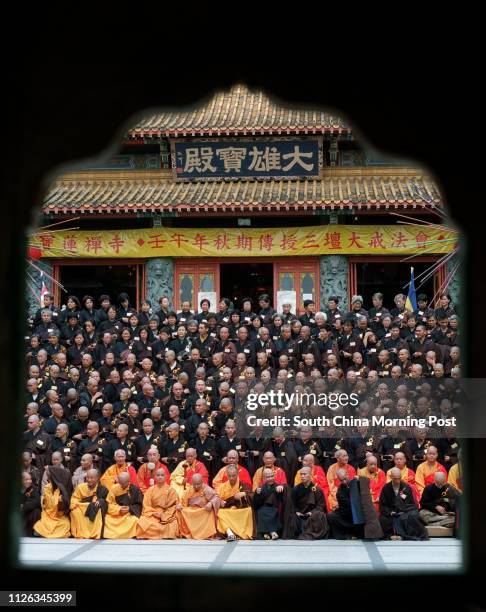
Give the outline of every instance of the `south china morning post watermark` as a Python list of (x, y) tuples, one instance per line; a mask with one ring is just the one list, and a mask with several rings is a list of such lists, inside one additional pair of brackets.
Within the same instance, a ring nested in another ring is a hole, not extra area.
[[(341, 409), (353, 410), (357, 408), (362, 400), (357, 393), (332, 392), (326, 393), (298, 392), (288, 393), (281, 390), (270, 390), (265, 393), (249, 393), (246, 400), (246, 411), (244, 415), (244, 420), (247, 426), (252, 428), (263, 427), (297, 428), (301, 427), (324, 428), (330, 427), (343, 428), (367, 427), (380, 428), (394, 427), (399, 428), (434, 428), (457, 427), (457, 416), (442, 417), (435, 415), (429, 415), (425, 418), (408, 415), (404, 417), (393, 417), (385, 415), (372, 415), (365, 417), (349, 416), (341, 413)], [(294, 410), (311, 406), (326, 409), (328, 414), (300, 414)], [(266, 414), (276, 408), (278, 414)]]

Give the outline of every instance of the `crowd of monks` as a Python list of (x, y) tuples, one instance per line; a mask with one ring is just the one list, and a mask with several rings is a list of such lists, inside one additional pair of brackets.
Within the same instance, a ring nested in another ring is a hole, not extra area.
[[(456, 412), (460, 396), (459, 322), (446, 295), (435, 310), (428, 306), (426, 296), (419, 296), (419, 308), (413, 313), (406, 311), (404, 296), (396, 296), (394, 309), (386, 310), (378, 293), (373, 298), (373, 308), (366, 312), (359, 296), (353, 297), (351, 312), (339, 312), (337, 296), (330, 297), (328, 310), (319, 313), (309, 299), (305, 304), (305, 313), (298, 319), (286, 304), (280, 314), (271, 309), (268, 295), (260, 296), (258, 314), (250, 300), (243, 300), (243, 311), (232, 311), (230, 300), (223, 298), (215, 315), (205, 299), (196, 315), (187, 302), (178, 313), (170, 311), (168, 298), (162, 297), (156, 314), (147, 300), (136, 313), (123, 293), (115, 307), (108, 296), (101, 296), (97, 310), (92, 297), (69, 297), (63, 310), (55, 308), (50, 295), (32, 319), (26, 354), (28, 372), (23, 441), (21, 510), (25, 535), (48, 538), (167, 539), (289, 539), (357, 538), (428, 539), (427, 525), (458, 528), (462, 487), (460, 445), (451, 426), (435, 429), (390, 427), (383, 429), (359, 426), (350, 434), (335, 427), (303, 426), (290, 434), (277, 427), (267, 436), (258, 426), (243, 438), (237, 435), (238, 420), (248, 392), (264, 393), (271, 389), (323, 392), (340, 390), (360, 395), (360, 404), (342, 411), (349, 416), (450, 416)], [(308, 406), (308, 415), (314, 415), (316, 406)]]

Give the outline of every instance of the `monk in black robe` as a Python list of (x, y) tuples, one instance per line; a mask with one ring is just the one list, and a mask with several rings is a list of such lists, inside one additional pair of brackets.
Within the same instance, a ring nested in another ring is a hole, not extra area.
[(293, 483), (297, 471), (298, 461), (297, 455), (292, 440), (286, 439), (283, 429), (276, 427), (273, 432), (273, 439), (269, 448), (274, 454), (276, 458), (276, 465), (284, 470), (288, 483)]
[(254, 496), (254, 507), (256, 512), (257, 524), (257, 539), (277, 539), (281, 536), (284, 540), (292, 537), (293, 529), (292, 505), (289, 488), (285, 485), (276, 485), (274, 471), (266, 467), (263, 471), (263, 476), (264, 484), (256, 489)]
[(382, 539), (383, 533), (373, 503), (370, 490), (370, 480), (366, 477), (354, 478), (350, 479), (347, 470), (341, 468), (337, 470), (336, 475), (340, 482), (336, 495), (338, 508), (327, 516), (333, 538), (341, 540), (345, 539), (362, 538), (369, 540)]
[(323, 539), (328, 537), (329, 529), (326, 514), (326, 504), (322, 490), (312, 482), (312, 472), (309, 467), (305, 467), (300, 470), (301, 483), (294, 487), (292, 494), (292, 498), (295, 515), (295, 530), (294, 535), (300, 540), (308, 540)]
[(22, 485), (21, 504), (20, 508), (22, 517), (23, 527), (23, 535), (29, 537), (33, 536), (33, 526), (41, 517), (41, 506), (40, 495), (38, 487), (34, 486), (33, 484), (31, 475), (27, 472), (23, 472), (22, 477)]
[(401, 480), (401, 470), (398, 468), (393, 468), (391, 472), (391, 481), (384, 486), (380, 494), (379, 505), (380, 523), (382, 527), (385, 537), (396, 540), (404, 539), (409, 540), (428, 540), (428, 536), (424, 526), (420, 519), (418, 510), (413, 491), (410, 485)]

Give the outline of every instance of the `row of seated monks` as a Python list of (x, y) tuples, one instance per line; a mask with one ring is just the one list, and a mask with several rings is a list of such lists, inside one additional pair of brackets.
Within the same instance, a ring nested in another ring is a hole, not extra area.
[(385, 472), (379, 468), (376, 456), (369, 452), (365, 467), (357, 470), (348, 463), (348, 454), (343, 448), (335, 453), (335, 461), (326, 472), (316, 464), (313, 454), (305, 455), (293, 483), (288, 483), (284, 470), (277, 466), (273, 452), (265, 452), (263, 466), (257, 469), (253, 477), (238, 461), (238, 452), (231, 449), (223, 460), (224, 465), (213, 478), (210, 487), (207, 469), (197, 458), (196, 449), (188, 448), (183, 459), (171, 474), (154, 446), (147, 452), (147, 461), (137, 471), (126, 460), (125, 450), (115, 451), (115, 463), (102, 474), (94, 468), (90, 455), (83, 456), (81, 468), (74, 483), (70, 471), (59, 464), (46, 467), (42, 496), (33, 488), (31, 475), (24, 471), (22, 506), (25, 534), (46, 538), (169, 539), (180, 538), (203, 539), (320, 539), (331, 537), (338, 539), (355, 538), (428, 539), (426, 524), (457, 528), (462, 485), (459, 462), (448, 471), (437, 461), (438, 449), (432, 445), (427, 448), (425, 461), (419, 465), (415, 474), (407, 465), (403, 452), (394, 453), (394, 467)]

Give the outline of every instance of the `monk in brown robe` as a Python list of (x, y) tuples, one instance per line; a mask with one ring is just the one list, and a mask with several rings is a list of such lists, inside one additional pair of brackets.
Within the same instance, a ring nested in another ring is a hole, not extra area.
[(86, 476), (86, 483), (82, 483), (76, 487), (71, 499), (71, 530), (73, 537), (89, 539), (99, 539), (103, 537), (104, 519), (108, 507), (106, 499), (108, 491), (104, 486), (100, 484), (100, 477), (98, 469), (90, 469)]
[(175, 490), (167, 484), (167, 478), (166, 471), (161, 467), (155, 471), (155, 484), (149, 487), (144, 495), (143, 504), (142, 515), (138, 521), (136, 532), (137, 539), (176, 539), (179, 535), (179, 530), (177, 518), (176, 507), (178, 500), (178, 496)]
[(221, 501), (217, 516), (217, 524), (218, 532), (225, 535), (229, 542), (237, 538), (244, 539), (253, 539), (254, 535), (254, 521), (251, 503), (253, 492), (251, 486), (247, 483), (240, 480), (238, 467), (235, 463), (225, 467), (226, 473), (226, 478), (219, 486), (218, 493)]
[(213, 538), (217, 535), (216, 520), (216, 514), (220, 505), (220, 498), (213, 489), (204, 483), (202, 474), (194, 474), (192, 478), (191, 483), (186, 489), (181, 501), (177, 506), (178, 512), (178, 518), (180, 534), (185, 538), (200, 539), (208, 539)]
[(128, 472), (123, 472), (118, 475), (118, 482), (111, 487), (107, 497), (108, 508), (105, 520), (104, 537), (108, 539), (130, 539), (135, 537), (138, 520), (141, 514), (143, 498), (139, 488), (130, 482), (130, 476)]

